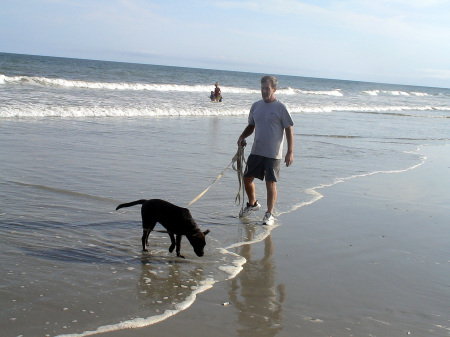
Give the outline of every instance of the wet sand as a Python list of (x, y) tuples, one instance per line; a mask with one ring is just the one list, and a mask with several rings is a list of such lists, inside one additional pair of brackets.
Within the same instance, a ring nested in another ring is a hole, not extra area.
[[(192, 306), (167, 320), (145, 328), (101, 334), (106, 337), (173, 336), (363, 336), (450, 336), (450, 270), (449, 266), (450, 208), (449, 204), (450, 178), (450, 146), (436, 147), (423, 146), (419, 152), (428, 158), (421, 167), (401, 173), (379, 174), (353, 179), (318, 191), (324, 196), (319, 201), (278, 217), (281, 227), (276, 228), (268, 238), (258, 244), (242, 246), (238, 251), (248, 259), (243, 270), (235, 279), (217, 284), (212, 289), (200, 294)], [(253, 235), (248, 227), (247, 236)]]

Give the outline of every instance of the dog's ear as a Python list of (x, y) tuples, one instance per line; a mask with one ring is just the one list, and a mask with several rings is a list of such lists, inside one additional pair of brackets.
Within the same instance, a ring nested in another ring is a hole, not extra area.
[(210, 234), (210, 230), (209, 229), (205, 231), (202, 233), (206, 236), (209, 232)]

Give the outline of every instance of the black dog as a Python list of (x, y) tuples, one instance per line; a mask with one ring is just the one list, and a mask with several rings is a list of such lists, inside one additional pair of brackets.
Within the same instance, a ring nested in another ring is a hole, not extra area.
[(141, 210), (143, 231), (142, 240), (143, 251), (147, 251), (146, 246), (148, 246), (148, 238), (150, 233), (154, 228), (157, 222), (164, 226), (167, 230), (171, 240), (171, 245), (168, 252), (173, 252), (176, 245), (176, 252), (178, 257), (185, 258), (180, 254), (180, 250), (182, 235), (185, 235), (193, 247), (196, 254), (200, 257), (204, 255), (204, 248), (206, 244), (205, 237), (210, 231), (201, 232), (188, 209), (180, 207), (163, 200), (157, 199), (147, 200), (143, 199), (132, 202), (119, 205), (116, 209), (142, 204)]

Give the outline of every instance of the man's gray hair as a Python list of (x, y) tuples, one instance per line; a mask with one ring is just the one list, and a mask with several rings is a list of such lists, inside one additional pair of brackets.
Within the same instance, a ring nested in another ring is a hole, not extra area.
[(278, 81), (276, 77), (272, 76), (265, 76), (261, 78), (261, 84), (262, 84), (268, 81), (270, 82), (272, 88), (276, 89), (277, 87)]

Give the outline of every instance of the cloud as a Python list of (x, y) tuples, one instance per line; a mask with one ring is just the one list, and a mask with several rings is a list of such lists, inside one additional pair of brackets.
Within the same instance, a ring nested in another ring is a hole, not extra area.
[(436, 79), (445, 80), (450, 80), (450, 69), (423, 69), (422, 72), (423, 72), (425, 76)]
[[(449, 10), (444, 6), (437, 8), (447, 2), (440, 0), (397, 0), (367, 1), (330, 1), (323, 5), (317, 4), (310, 4), (304, 1), (288, 0), (264, 0), (260, 1), (221, 1), (213, 4), (224, 10), (238, 10), (249, 11), (283, 17), (288, 21), (313, 21), (326, 27), (340, 27), (359, 34), (364, 33), (374, 35), (406, 39), (417, 38), (426, 39), (435, 34), (441, 29), (450, 33), (448, 25), (443, 27), (436, 22), (434, 17), (427, 12), (421, 12), (426, 8), (431, 8), (443, 17), (447, 17), (442, 12), (449, 14)], [(268, 27), (270, 27), (270, 21), (268, 21)]]
[(378, 2), (385, 5), (390, 5), (397, 4), (402, 5), (407, 7), (411, 6), (412, 7), (421, 8), (432, 7), (437, 6), (442, 4), (446, 4), (447, 0), (384, 0), (378, 1)]

